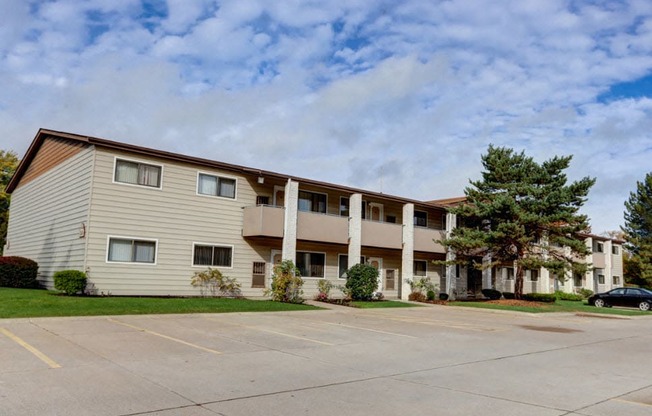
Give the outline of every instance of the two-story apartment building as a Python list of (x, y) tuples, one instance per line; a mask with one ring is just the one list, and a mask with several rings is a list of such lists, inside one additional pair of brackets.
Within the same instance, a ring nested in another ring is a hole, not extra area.
[(446, 287), (445, 269), (431, 262), (445, 258), (445, 249), (436, 242), (445, 236), (446, 226), (454, 222), (440, 205), (199, 158), (166, 152), (93, 137), (41, 129), (37, 134), (7, 188), (12, 195), (8, 234), (4, 254), (28, 257), (40, 263), (40, 280), (48, 287), (52, 287), (52, 276), (57, 270), (74, 269), (86, 271), (96, 293), (119, 295), (199, 295), (198, 290), (189, 284), (193, 273), (211, 267), (239, 280), (244, 296), (261, 296), (269, 284), (274, 264), (286, 259), (294, 260), (306, 282), (304, 288), (308, 296), (315, 292), (319, 279), (328, 279), (337, 284), (345, 283), (344, 271), (358, 262), (369, 262), (380, 270), (379, 289), (389, 298), (407, 297), (409, 290), (408, 280), (425, 276)]

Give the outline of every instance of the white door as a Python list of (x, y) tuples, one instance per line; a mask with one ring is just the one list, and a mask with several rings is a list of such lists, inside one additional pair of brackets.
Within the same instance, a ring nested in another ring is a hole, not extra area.
[(382, 291), (383, 289), (382, 278), (383, 274), (382, 263), (382, 258), (372, 257), (367, 258), (367, 263), (378, 270), (378, 284), (377, 291)]

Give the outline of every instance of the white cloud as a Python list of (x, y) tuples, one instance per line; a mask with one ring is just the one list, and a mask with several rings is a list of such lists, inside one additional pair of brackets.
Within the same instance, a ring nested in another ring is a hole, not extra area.
[(652, 151), (651, 99), (624, 99), (602, 104), (595, 99), (617, 82), (634, 80), (652, 72), (652, 3), (644, 0), (610, 3), (551, 1), (514, 1), (498, 4), (493, 1), (352, 1), (346, 2), (169, 0), (159, 14), (149, 16), (139, 0), (58, 0), (29, 6), (21, 2), (14, 8), (0, 2), (0, 123), (3, 127), (3, 146), (23, 152), (39, 126), (93, 135), (376, 190), (425, 200), (461, 194), (469, 178), (479, 178), (480, 156), (489, 143), (513, 147), (542, 160), (557, 154), (575, 154), (569, 177), (595, 176), (598, 180), (587, 207), (597, 231), (616, 228), (622, 220), (622, 204), (637, 180), (644, 178)]

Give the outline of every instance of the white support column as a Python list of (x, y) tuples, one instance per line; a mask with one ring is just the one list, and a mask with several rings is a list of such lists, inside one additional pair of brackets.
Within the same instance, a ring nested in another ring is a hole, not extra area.
[(360, 262), (361, 252), (362, 215), (362, 194), (352, 194), (349, 199), (349, 219), (348, 230), (349, 234), (348, 257), (348, 262), (347, 266), (349, 269)]
[(605, 267), (604, 271), (605, 279), (605, 285), (607, 291), (613, 289), (613, 283), (612, 262), (612, 258), (613, 254), (612, 249), (612, 240), (608, 240), (604, 242)]
[[(457, 292), (457, 279), (456, 268), (454, 265), (446, 266), (446, 292), (449, 296), (449, 300), (455, 300)], [(456, 214), (446, 213), (446, 238), (449, 238), (453, 230), (456, 226)], [(455, 259), (455, 253), (450, 249), (448, 249), (446, 255), (446, 260), (451, 261)]]
[(285, 199), (284, 234), (282, 248), (282, 259), (296, 262), (296, 251), (297, 229), (298, 205), (298, 183), (289, 179), (285, 187)]
[(407, 300), (411, 290), (408, 280), (412, 281), (414, 278), (413, 274), (414, 256), (414, 204), (408, 203), (403, 206), (402, 254), (401, 287), (401, 299)]
[(492, 267), (489, 267), (489, 265), (492, 261), (492, 257), (489, 255), (485, 255), (482, 260), (483, 265), (482, 274), (482, 289), (489, 289), (493, 288), (492, 281)]
[[(583, 288), (591, 290), (597, 292), (594, 281), (595, 281), (594, 276), (594, 271), (590, 268), (585, 275), (585, 282)], [(586, 257), (586, 261), (589, 265), (593, 266), (593, 241), (590, 237), (585, 240), (585, 243), (590, 252), (590, 254)]]

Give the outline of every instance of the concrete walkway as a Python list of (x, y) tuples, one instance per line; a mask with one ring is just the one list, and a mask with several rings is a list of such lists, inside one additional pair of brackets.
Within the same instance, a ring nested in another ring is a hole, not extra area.
[(502, 314), (481, 310), (435, 306), (426, 307), (365, 310), (337, 307), (328, 310), (299, 312), (18, 319), (0, 320), (0, 415), (231, 415), (484, 415), (652, 415), (652, 353), (652, 319), (603, 319), (591, 316)]

